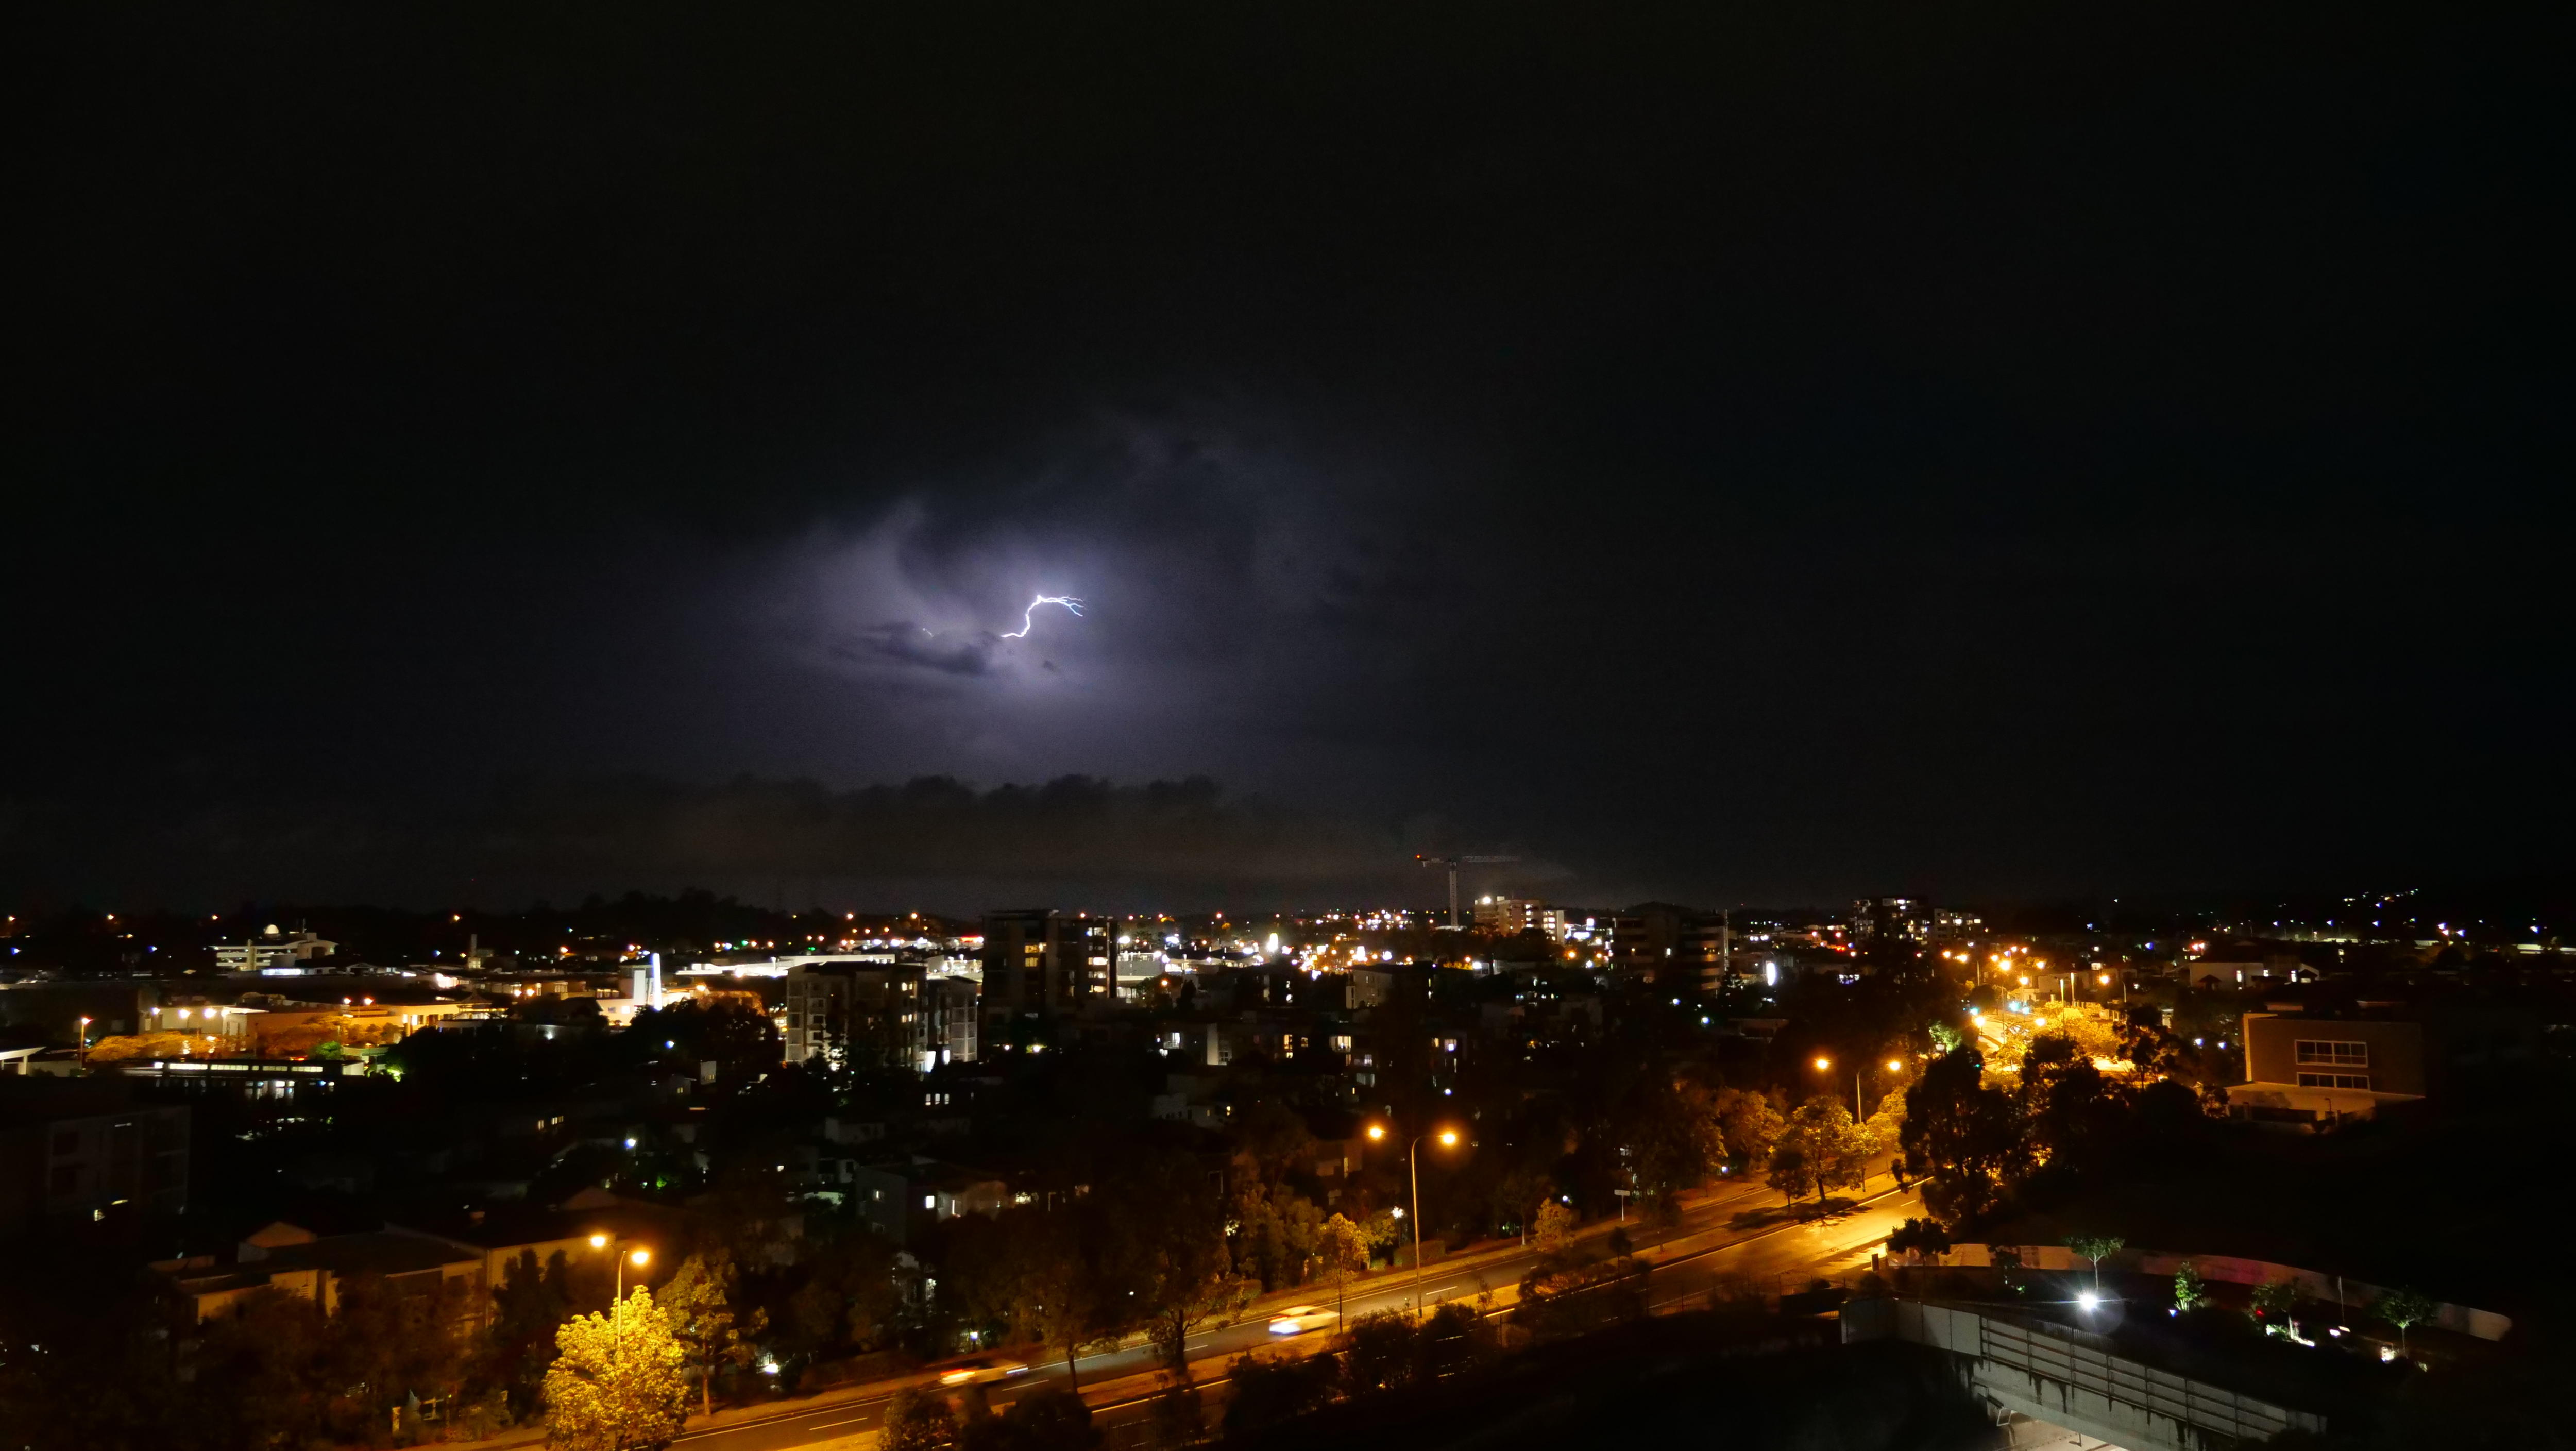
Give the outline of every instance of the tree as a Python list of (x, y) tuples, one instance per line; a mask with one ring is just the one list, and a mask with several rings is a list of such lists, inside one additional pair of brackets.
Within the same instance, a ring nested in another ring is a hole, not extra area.
[(558, 1356), (543, 1380), (550, 1446), (565, 1451), (629, 1451), (667, 1447), (678, 1435), (685, 1420), (684, 1354), (647, 1290), (638, 1286), (607, 1315), (583, 1315), (564, 1324), (557, 1334)]
[(1336, 1213), (1326, 1220), (1318, 1234), (1317, 1245), (1318, 1267), (1323, 1277), (1335, 1290), (1337, 1320), (1343, 1308), (1348, 1284), (1367, 1267), (1369, 1253), (1368, 1241), (1362, 1229), (1342, 1214)]
[(2125, 1244), (2123, 1237), (2108, 1235), (2079, 1235), (2068, 1238), (2067, 1245), (2072, 1252), (2087, 1259), (2093, 1270), (2095, 1291), (2099, 1292), (2101, 1261), (2118, 1252)]
[(1900, 1145), (1906, 1114), (1907, 1092), (1900, 1086), (1889, 1090), (1872, 1109), (1865, 1125), (1872, 1138), (1872, 1153), (1897, 1149)]
[(2164, 1025), (2161, 1008), (2143, 1003), (2128, 1006), (2113, 1024), (2118, 1054), (2132, 1065), (2136, 1081), (2145, 1082), (2182, 1073), (2186, 1059), (2179, 1038)]
[(1679, 1192), (1705, 1183), (1728, 1152), (1713, 1096), (1694, 1082), (1675, 1082), (1668, 1074), (1658, 1071), (1642, 1075), (1618, 1111), (1617, 1120), (1626, 1128), (1635, 1186), (1651, 1214), (1665, 1218), (1677, 1212)]
[(245, 1295), (228, 1313), (207, 1321), (194, 1369), (200, 1385), (224, 1385), (228, 1391), (199, 1413), (200, 1429), (212, 1443), (285, 1448), (328, 1439), (333, 1428), (333, 1400), (342, 1388), (330, 1386), (321, 1368), (327, 1352), (328, 1319), (314, 1300), (264, 1286)]
[(2271, 1333), (2287, 1327), (2296, 1304), (2298, 1292), (2295, 1281), (2285, 1279), (2261, 1284), (2253, 1292), (2251, 1298), (2255, 1318)]
[(1983, 1061), (1972, 1048), (1961, 1047), (1931, 1062), (1908, 1096), (1901, 1140), (1910, 1170), (1925, 1177), (1924, 1202), (1935, 1217), (1954, 1229), (1971, 1229), (2000, 1206), (2007, 1188), (2027, 1172), (2031, 1160), (2013, 1096), (1983, 1084)]
[(1248, 1355), (1235, 1360), (1228, 1374), (1233, 1393), (1221, 1420), (1228, 1436), (1239, 1437), (1296, 1418), (1321, 1407), (1330, 1400), (1340, 1373), (1340, 1359), (1327, 1353), (1294, 1360), (1265, 1362)]
[(494, 1315), (486, 1331), (478, 1382), (503, 1393), (508, 1412), (516, 1419), (530, 1419), (541, 1412), (543, 1377), (555, 1358), (556, 1330), (572, 1312), (567, 1260), (562, 1251), (553, 1252), (541, 1270), (534, 1250), (524, 1250), (504, 1267), (502, 1283), (491, 1291)]
[(1410, 1382), (1416, 1370), (1419, 1330), (1406, 1311), (1383, 1311), (1363, 1316), (1344, 1331), (1345, 1371), (1352, 1389), (1360, 1391), (1396, 1387)]
[(903, 1308), (903, 1297), (897, 1282), (898, 1267), (894, 1245), (869, 1229), (843, 1226), (843, 1232), (810, 1235), (799, 1258), (804, 1281), (788, 1298), (786, 1328), (798, 1351), (820, 1358), (846, 1345), (864, 1346), (884, 1340)]
[(1793, 1199), (1812, 1186), (1821, 1206), (1830, 1187), (1858, 1183), (1865, 1173), (1872, 1142), (1868, 1129), (1856, 1123), (1837, 1095), (1816, 1095), (1797, 1109), (1773, 1146), (1769, 1167), (1772, 1185)]
[(1373, 1260), (1382, 1256), (1391, 1262), (1404, 1241), (1405, 1226), (1391, 1208), (1381, 1208), (1361, 1223), (1362, 1232), (1368, 1243)]
[(438, 1282), (423, 1293), (404, 1293), (377, 1275), (355, 1275), (340, 1281), (320, 1369), (332, 1387), (346, 1387), (340, 1421), (349, 1429), (371, 1431), (382, 1416), (416, 1398), (423, 1402), (454, 1398), (466, 1377), (471, 1346), (472, 1292), (461, 1282)]
[(1560, 1200), (1550, 1199), (1541, 1204), (1534, 1218), (1534, 1237), (1537, 1247), (1543, 1255), (1559, 1255), (1564, 1252), (1575, 1228), (1577, 1217), (1572, 1209)]
[(2401, 1336), (2401, 1353), (2411, 1357), (2411, 1347), (2408, 1337), (2412, 1325), (2432, 1319), (2438, 1308), (2436, 1302), (2422, 1292), (2400, 1287), (2383, 1295), (2372, 1305), (2372, 1313), (2378, 1319), (2399, 1329)]
[(1174, 1451), (1194, 1445), (1205, 1438), (1205, 1411), (1199, 1388), (1184, 1377), (1170, 1381), (1154, 1397), (1149, 1409), (1148, 1424), (1148, 1444), (1156, 1451)]
[[(1166, 1162), (1130, 1179), (1126, 1210), (1118, 1217), (1131, 1236), (1130, 1291), (1135, 1305), (1168, 1369), (1187, 1380), (1186, 1336), (1202, 1322), (1235, 1303), (1223, 1222), (1215, 1193), (1192, 1163)], [(1311, 1216), (1314, 1207), (1300, 1200)]]
[(2186, 1261), (2178, 1268), (2174, 1278), (2175, 1310), (2187, 1314), (2211, 1302), (2204, 1283), (2191, 1262)]
[(1741, 1164), (1765, 1163), (1785, 1123), (1767, 1095), (1743, 1090), (1722, 1089), (1712, 1096), (1711, 1103), (1721, 1139), (1730, 1158)]
[(909, 1386), (896, 1390), (886, 1404), (879, 1451), (941, 1451), (957, 1440), (957, 1426), (945, 1396)]
[(1019, 1398), (1001, 1416), (989, 1416), (969, 1423), (959, 1439), (961, 1451), (1095, 1451), (1100, 1437), (1091, 1424), (1090, 1410), (1076, 1392), (1050, 1387)]
[(1114, 1282), (1121, 1267), (1114, 1260), (1115, 1239), (1097, 1196), (1077, 1196), (1038, 1217), (1021, 1286), (1025, 1299), (1020, 1318), (1039, 1343), (1065, 1360), (1069, 1385), (1079, 1394), (1077, 1355), (1084, 1349), (1115, 1339), (1129, 1326), (1123, 1289)]
[(758, 1309), (738, 1317), (733, 1308), (737, 1280), (731, 1255), (720, 1248), (688, 1256), (663, 1292), (664, 1311), (688, 1362), (700, 1376), (702, 1414), (712, 1414), (712, 1382), (723, 1364), (747, 1365), (755, 1351), (749, 1339), (766, 1328), (766, 1312)]
[(1926, 1218), (1907, 1218), (1889, 1237), (1887, 1244), (1890, 1252), (1939, 1256), (1952, 1249), (1952, 1241), (1937, 1220)]
[(1322, 1221), (1321, 1209), (1286, 1185), (1267, 1185), (1255, 1179), (1244, 1184), (1237, 1196), (1233, 1214), (1235, 1258), (1242, 1273), (1259, 1281), (1265, 1291), (1304, 1283), (1316, 1253), (1316, 1237)]

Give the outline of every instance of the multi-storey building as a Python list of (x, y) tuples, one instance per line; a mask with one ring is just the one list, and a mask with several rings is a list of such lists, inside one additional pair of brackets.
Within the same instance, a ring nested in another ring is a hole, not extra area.
[(1609, 947), (1617, 965), (1644, 974), (1649, 980), (1698, 991), (1714, 991), (1731, 966), (1731, 934), (1725, 914), (1704, 912), (1669, 903), (1651, 902), (1630, 907), (1610, 918)]
[(985, 916), (982, 956), (982, 1013), (985, 1042), (997, 1041), (1002, 1027), (1015, 1020), (1045, 1020), (1072, 1015), (1087, 1006), (1114, 1000), (1114, 921), (1042, 908), (997, 912)]
[(1566, 935), (1566, 912), (1562, 909), (1536, 900), (1510, 897), (1487, 896), (1476, 899), (1473, 910), (1474, 925), (1480, 929), (1503, 933), (1515, 933), (1534, 930), (1561, 941)]
[(943, 1062), (970, 1061), (977, 1055), (976, 984), (970, 979), (928, 976), (921, 964), (843, 959), (808, 961), (786, 974), (786, 1057), (793, 1063), (819, 1058), (831, 1065), (899, 1066), (925, 1071)]
[(189, 1180), (189, 1108), (131, 1102), (122, 1084), (94, 1081), (27, 1081), (11, 1078), (11, 1092), (0, 1096), (0, 1234), (128, 1215), (155, 1222), (174, 1219), (186, 1212)]

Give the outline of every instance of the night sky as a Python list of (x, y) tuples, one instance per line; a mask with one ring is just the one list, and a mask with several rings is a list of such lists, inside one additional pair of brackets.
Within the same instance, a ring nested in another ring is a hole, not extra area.
[(2567, 17), (2560, 7), (2309, 6), (1665, 7), (845, 6), (801, 11), (620, 6), (59, 8), (14, 50), (6, 680), (0, 723), (0, 896), (18, 902), (509, 901), (690, 884), (853, 907), (1238, 906), (1429, 900), (1425, 849), (1525, 856), (1480, 882), (1584, 902), (1782, 903), (1900, 889), (1949, 898), (2405, 883), (2568, 867), (2576, 711), (2570, 679)]

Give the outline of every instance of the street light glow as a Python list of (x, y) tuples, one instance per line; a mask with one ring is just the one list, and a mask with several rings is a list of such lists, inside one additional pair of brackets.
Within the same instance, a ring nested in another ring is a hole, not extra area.
[(1813, 1063), (1814, 1068), (1820, 1071), (1827, 1070), (1832, 1066), (1829, 1058), (1819, 1056)]
[(1453, 1128), (1440, 1131), (1439, 1138), (1440, 1143), (1445, 1146), (1452, 1146), (1457, 1142), (1458, 1134)]
[(604, 1249), (608, 1246), (608, 1237), (603, 1234), (594, 1234), (588, 1238), (590, 1246), (595, 1250)]
[(1385, 1126), (1378, 1124), (1370, 1124), (1366, 1130), (1367, 1136), (1372, 1140), (1383, 1140), (1386, 1134)]
[(629, 1262), (639, 1267), (649, 1264), (651, 1257), (651, 1252), (644, 1248), (638, 1248), (629, 1253)]

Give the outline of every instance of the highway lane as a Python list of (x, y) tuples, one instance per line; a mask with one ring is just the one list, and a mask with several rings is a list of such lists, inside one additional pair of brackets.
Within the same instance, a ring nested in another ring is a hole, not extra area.
[[(1739, 1216), (1777, 1209), (1780, 1197), (1753, 1184), (1725, 1187), (1686, 1214), (1680, 1229), (1638, 1249), (1658, 1262), (1649, 1282), (1649, 1303), (1662, 1312), (1703, 1304), (1712, 1287), (1741, 1282), (1772, 1292), (1801, 1288), (1806, 1278), (1841, 1278), (1868, 1267), (1870, 1253), (1910, 1213), (1921, 1213), (1914, 1190), (1821, 1219), (1739, 1223)], [(882, 1418), (883, 1396), (781, 1413), (758, 1421), (685, 1433), (679, 1440), (692, 1451), (785, 1451), (876, 1430)], [(1463, 1268), (1425, 1267), (1421, 1293), (1431, 1306), (1515, 1285), (1539, 1257), (1533, 1250)], [(1263, 1315), (1191, 1336), (1187, 1350), (1203, 1381), (1223, 1363), (1255, 1347), (1277, 1343)], [(1079, 1359), (1080, 1382), (1088, 1386), (1153, 1370), (1156, 1361), (1150, 1345), (1137, 1344)], [(1414, 1287), (1400, 1272), (1374, 1279), (1347, 1296), (1347, 1317), (1410, 1306)], [(988, 1388), (989, 1399), (996, 1411), (1038, 1388), (1065, 1383), (1066, 1367), (1060, 1361), (1033, 1365), (1028, 1374)], [(1320, 1346), (1331, 1331), (1318, 1329), (1295, 1339)], [(1312, 1302), (1330, 1304), (1330, 1292), (1316, 1289)]]

